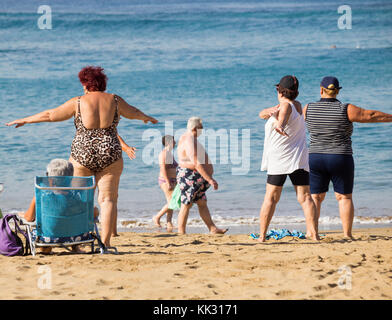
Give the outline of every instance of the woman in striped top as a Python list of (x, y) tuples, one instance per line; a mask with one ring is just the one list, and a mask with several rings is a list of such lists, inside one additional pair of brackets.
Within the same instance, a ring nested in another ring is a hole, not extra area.
[(340, 89), (339, 82), (337, 78), (329, 76), (322, 79), (320, 91), (321, 99), (317, 102), (306, 105), (304, 109), (304, 114), (308, 130), (310, 134), (309, 159), (310, 173), (310, 188), (317, 211), (317, 220), (319, 219), (321, 206), (329, 187), (330, 180), (332, 181), (337, 201), (338, 201), (344, 236), (348, 238), (352, 238), (352, 227), (354, 216), (354, 207), (352, 198), (354, 179), (354, 165), (351, 136), (353, 131), (353, 122), (371, 123), (374, 122), (392, 122), (392, 115), (377, 111), (363, 109), (351, 104), (345, 104), (339, 101), (337, 97)]

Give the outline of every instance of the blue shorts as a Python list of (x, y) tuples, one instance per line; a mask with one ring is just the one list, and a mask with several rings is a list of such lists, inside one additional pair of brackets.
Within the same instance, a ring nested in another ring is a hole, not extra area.
[(311, 153), (309, 155), (310, 177), (310, 190), (312, 194), (324, 193), (328, 191), (330, 180), (333, 184), (334, 191), (341, 194), (350, 194), (353, 192), (354, 178), (354, 161), (352, 155), (338, 154), (331, 154)]

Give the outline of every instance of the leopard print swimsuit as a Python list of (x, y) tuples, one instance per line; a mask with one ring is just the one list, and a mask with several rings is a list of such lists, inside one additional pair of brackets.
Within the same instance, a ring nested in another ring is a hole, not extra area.
[(76, 129), (76, 133), (71, 146), (71, 157), (85, 167), (94, 172), (99, 172), (116, 161), (122, 158), (122, 150), (120, 142), (117, 135), (117, 128), (120, 118), (118, 114), (118, 98), (114, 94), (114, 98), (116, 102), (116, 110), (112, 125), (106, 128), (88, 129), (83, 125), (80, 110), (80, 96), (78, 99), (78, 113), (75, 117), (74, 122)]

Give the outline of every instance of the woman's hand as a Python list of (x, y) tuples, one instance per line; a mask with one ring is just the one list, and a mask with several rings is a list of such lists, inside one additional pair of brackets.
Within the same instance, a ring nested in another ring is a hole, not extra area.
[(23, 119), (19, 119), (5, 124), (8, 126), (11, 126), (16, 125), (15, 128), (21, 127), (22, 126), (26, 124), (28, 122)]
[(128, 157), (132, 160), (136, 158), (136, 150), (138, 150), (134, 147), (127, 147), (122, 150), (128, 155)]
[(267, 120), (273, 115), (279, 111), (280, 106), (279, 104), (273, 107), (262, 110), (259, 114), (259, 117), (262, 119)]
[(289, 136), (284, 130), (282, 127), (279, 127), (275, 128), (276, 131), (283, 136), (289, 137)]
[(269, 111), (269, 115), (270, 117), (274, 114), (278, 112), (280, 108), (280, 105), (279, 104), (277, 105), (276, 106), (271, 108)]
[(151, 122), (153, 124), (159, 123), (157, 122), (159, 121), (154, 118), (149, 116), (145, 116), (147, 117), (143, 120), (144, 122), (144, 123), (148, 124), (146, 123)]

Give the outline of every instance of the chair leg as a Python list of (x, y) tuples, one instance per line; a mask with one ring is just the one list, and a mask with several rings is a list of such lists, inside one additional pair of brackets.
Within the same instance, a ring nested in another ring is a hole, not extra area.
[(100, 252), (102, 253), (106, 250), (105, 246), (102, 242), (100, 236), (97, 224), (95, 223), (97, 222), (94, 222), (95, 236), (96, 239), (100, 248)]
[(26, 225), (28, 226), (26, 227), (29, 241), (29, 244), (32, 256), (35, 256), (36, 255), (35, 244), (33, 241), (31, 231), (30, 226)]

